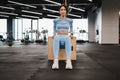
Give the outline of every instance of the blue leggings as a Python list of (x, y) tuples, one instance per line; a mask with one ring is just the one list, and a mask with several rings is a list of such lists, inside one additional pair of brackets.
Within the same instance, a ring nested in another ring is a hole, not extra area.
[(65, 43), (65, 49), (67, 58), (71, 58), (71, 38), (67, 35), (56, 35), (54, 38), (53, 42), (53, 46), (54, 58), (58, 58), (58, 54), (60, 49), (60, 41), (64, 41)]

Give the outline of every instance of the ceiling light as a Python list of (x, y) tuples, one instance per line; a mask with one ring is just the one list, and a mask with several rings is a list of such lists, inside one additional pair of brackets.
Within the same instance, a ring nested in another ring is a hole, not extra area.
[(20, 15), (23, 17), (35, 18), (39, 18), (39, 17), (27, 15)]
[(0, 6), (0, 8), (8, 9), (13, 10), (15, 10), (15, 8), (10, 7)]
[(42, 13), (35, 12), (24, 10), (21, 11), (23, 12), (35, 14), (42, 15)]
[(81, 11), (85, 12), (85, 10), (83, 9), (78, 8), (70, 6), (69, 7), (69, 8)]
[(94, 0), (87, 0), (91, 2)]
[(68, 15), (76, 17), (80, 17), (81, 19), (81, 16), (72, 14), (68, 14)]
[(20, 19), (22, 17), (16, 17), (16, 19)]
[(12, 13), (4, 12), (0, 12), (2, 14), (14, 15), (18, 15), (19, 14)]
[(48, 0), (44, 0), (46, 1), (54, 4), (60, 5), (62, 4), (54, 1)]
[(5, 15), (4, 15), (0, 15), (0, 17), (10, 17)]
[(58, 17), (58, 16), (47, 14), (47, 16), (52, 17)]
[(42, 9), (45, 10), (56, 13), (58, 13), (60, 12), (55, 10), (44, 8)]
[(26, 4), (21, 3), (8, 0), (9, 3), (13, 3), (14, 4), (25, 6), (33, 8), (37, 8), (38, 7)]

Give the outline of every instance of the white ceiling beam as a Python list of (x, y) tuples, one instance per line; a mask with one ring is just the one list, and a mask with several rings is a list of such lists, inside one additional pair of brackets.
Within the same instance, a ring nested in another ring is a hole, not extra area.
[(0, 14), (0, 17), (10, 17), (5, 15), (4, 15)]
[(33, 8), (37, 8), (38, 7), (26, 4), (21, 3), (8, 0), (9, 3), (13, 3), (14, 4), (25, 6)]
[(58, 16), (48, 14), (46, 15), (50, 17), (54, 17), (58, 18), (60, 16)]
[(12, 10), (15, 10), (15, 8), (10, 7), (0, 6), (0, 8)]
[(14, 15), (19, 15), (15, 13), (14, 13), (2, 12), (0, 12), (2, 14)]
[(60, 12), (55, 10), (44, 8), (42, 9), (45, 10), (56, 13), (58, 13)]
[(68, 14), (68, 15), (81, 18), (81, 16), (72, 14)]
[(42, 13), (30, 11), (26, 10), (22, 10), (22, 12), (35, 14), (40, 15), (42, 15)]
[(44, 0), (46, 1), (54, 4), (60, 5), (62, 4), (54, 1), (48, 0)]
[(74, 6), (69, 6), (69, 8), (74, 9), (76, 10), (85, 12), (85, 10), (80, 8), (72, 7)]
[(39, 17), (27, 15), (20, 15), (23, 17), (35, 18), (39, 18)]

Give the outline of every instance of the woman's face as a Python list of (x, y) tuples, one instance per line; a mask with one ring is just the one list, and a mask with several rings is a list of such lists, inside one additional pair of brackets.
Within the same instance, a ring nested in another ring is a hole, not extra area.
[(60, 15), (62, 16), (66, 16), (66, 12), (67, 12), (65, 7), (63, 5), (60, 9)]

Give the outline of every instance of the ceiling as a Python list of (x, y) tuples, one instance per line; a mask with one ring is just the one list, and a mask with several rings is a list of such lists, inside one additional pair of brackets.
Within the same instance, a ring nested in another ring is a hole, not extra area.
[(61, 4), (65, 4), (67, 5), (69, 10), (68, 15), (69, 19), (70, 18), (76, 19), (87, 18), (89, 12), (93, 12), (97, 10), (101, 5), (101, 0), (0, 0), (0, 18), (16, 18), (23, 17), (36, 19), (41, 18), (51, 18), (49, 19), (55, 18), (59, 16), (59, 12), (58, 9)]

